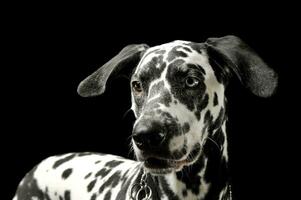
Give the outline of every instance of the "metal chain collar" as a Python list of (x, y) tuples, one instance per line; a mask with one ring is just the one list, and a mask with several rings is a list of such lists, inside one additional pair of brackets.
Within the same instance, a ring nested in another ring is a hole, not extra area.
[(229, 196), (229, 200), (232, 200), (232, 187), (230, 183), (228, 186)]
[[(139, 183), (136, 183), (131, 186), (130, 195), (130, 199), (133, 200), (150, 200), (152, 196), (152, 189), (148, 186), (146, 182), (147, 176), (146, 172), (144, 171), (140, 181)], [(228, 184), (228, 194), (229, 200), (232, 200), (232, 185), (230, 184)]]
[(145, 171), (144, 171), (140, 181), (141, 182), (133, 184), (130, 191), (130, 199), (133, 200), (150, 200), (152, 196), (152, 192), (151, 188), (147, 185), (146, 181), (147, 175)]

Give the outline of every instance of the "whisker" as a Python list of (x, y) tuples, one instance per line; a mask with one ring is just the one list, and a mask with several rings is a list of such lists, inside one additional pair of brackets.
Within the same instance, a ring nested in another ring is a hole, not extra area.
[(126, 117), (126, 116), (133, 110), (130, 108), (126, 110), (122, 117), (123, 121)]
[(129, 148), (128, 157), (132, 156), (131, 155), (132, 152), (135, 157), (135, 155), (133, 145), (131, 139), (132, 139), (132, 135), (131, 135), (129, 136), (128, 136), (126, 140), (127, 140)]
[(207, 137), (206, 139), (208, 139), (216, 145), (220, 152), (221, 150), (222, 152), (222, 148), (221, 148), (219, 144), (218, 146), (218, 144), (215, 140), (208, 136)]

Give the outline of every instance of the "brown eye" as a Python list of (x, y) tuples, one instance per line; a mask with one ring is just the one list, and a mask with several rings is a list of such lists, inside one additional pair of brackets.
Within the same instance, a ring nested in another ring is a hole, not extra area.
[(132, 83), (132, 87), (135, 92), (137, 93), (141, 93), (142, 91), (142, 87), (140, 82), (138, 81), (133, 81)]
[(192, 88), (198, 86), (200, 81), (196, 78), (194, 77), (187, 77), (185, 81), (186, 86), (190, 88)]

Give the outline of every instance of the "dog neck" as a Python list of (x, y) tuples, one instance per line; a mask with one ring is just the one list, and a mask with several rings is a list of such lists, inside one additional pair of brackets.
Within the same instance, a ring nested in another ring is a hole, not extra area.
[(203, 148), (203, 152), (196, 162), (190, 166), (184, 167), (182, 171), (168, 174), (164, 176), (153, 176), (152, 178), (156, 183), (154, 184), (160, 187), (158, 191), (162, 191), (162, 193), (157, 195), (162, 199), (208, 199), (213, 200), (224, 199), (228, 195), (229, 191), (228, 185), (229, 183), (228, 163), (227, 140), (224, 128), (225, 128), (225, 122), (223, 122), (222, 126), (212, 133), (210, 134), (210, 140), (205, 141)]

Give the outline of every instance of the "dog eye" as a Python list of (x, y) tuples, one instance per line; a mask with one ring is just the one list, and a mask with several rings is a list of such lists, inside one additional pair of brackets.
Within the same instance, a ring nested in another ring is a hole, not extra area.
[(142, 92), (142, 87), (140, 82), (138, 81), (133, 81), (132, 83), (132, 87), (135, 92), (140, 93)]
[(186, 86), (190, 88), (192, 88), (198, 86), (200, 81), (196, 78), (194, 77), (187, 77), (185, 81)]

